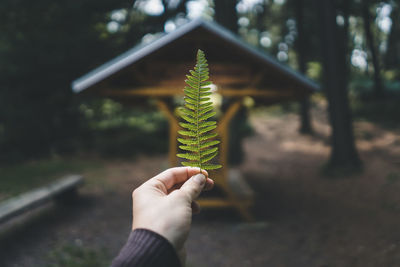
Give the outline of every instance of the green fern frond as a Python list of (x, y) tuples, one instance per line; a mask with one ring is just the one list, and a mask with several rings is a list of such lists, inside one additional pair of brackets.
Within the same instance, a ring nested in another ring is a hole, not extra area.
[(184, 129), (177, 132), (184, 137), (176, 139), (182, 144), (178, 147), (188, 153), (181, 153), (176, 156), (188, 160), (181, 163), (184, 166), (188, 166), (197, 167), (201, 169), (210, 170), (221, 168), (221, 165), (208, 163), (217, 156), (219, 140), (212, 140), (217, 137), (217, 133), (211, 132), (217, 128), (216, 122), (209, 119), (215, 116), (216, 112), (214, 112), (210, 96), (212, 93), (209, 86), (213, 83), (209, 81), (209, 74), (208, 65), (203, 51), (198, 50), (197, 55), (197, 62), (193, 70), (189, 71), (190, 75), (186, 75), (187, 79), (185, 81), (187, 86), (184, 87), (185, 99), (185, 103), (183, 107), (179, 109), (180, 115), (185, 122), (178, 123)]

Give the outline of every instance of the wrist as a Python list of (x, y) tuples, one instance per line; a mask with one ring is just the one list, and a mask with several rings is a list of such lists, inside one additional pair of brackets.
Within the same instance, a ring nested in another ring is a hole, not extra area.
[(177, 242), (177, 238), (174, 237), (176, 236), (171, 233), (174, 231), (169, 230), (167, 226), (164, 226), (160, 223), (159, 223), (155, 225), (144, 224), (146, 225), (137, 225), (133, 224), (132, 229), (132, 231), (139, 230), (147, 230), (152, 232), (162, 237), (177, 251), (180, 249), (179, 242)]

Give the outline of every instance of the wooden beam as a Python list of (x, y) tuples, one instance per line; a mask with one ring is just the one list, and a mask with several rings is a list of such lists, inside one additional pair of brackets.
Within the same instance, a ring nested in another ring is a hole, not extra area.
[[(237, 75), (233, 74), (229, 74), (225, 75), (213, 75), (210, 78), (213, 82), (219, 86), (228, 86), (241, 85), (241, 86), (249, 84), (254, 80), (254, 77), (250, 76)], [(157, 82), (157, 85), (161, 87), (167, 86), (168, 87), (173, 87), (175, 86), (179, 88), (183, 88), (184, 82), (183, 78), (182, 80), (183, 75), (177, 75), (175, 76), (168, 76), (168, 79), (161, 81)], [(149, 82), (145, 83), (149, 85)], [(154, 81), (153, 84), (155, 84)]]
[(102, 89), (101, 94), (107, 96), (128, 96), (136, 97), (134, 96), (141, 97), (169, 97), (177, 95), (183, 95), (183, 89), (178, 89), (174, 87), (169, 88), (169, 87), (160, 88), (152, 87), (138, 87), (140, 88), (130, 89), (111, 89), (103, 90)]
[(253, 97), (265, 98), (281, 96), (289, 96), (293, 95), (292, 91), (273, 90), (263, 89), (241, 89), (243, 90), (235, 89), (227, 89), (223, 88), (225, 89), (219, 89), (217, 92), (223, 96), (228, 97), (244, 97), (248, 96)]
[(262, 72), (257, 73), (255, 76), (245, 89), (249, 89), (256, 88), (258, 85), (262, 80), (265, 74), (261, 71)]
[(225, 198), (201, 198), (197, 200), (198, 204), (203, 207), (212, 208), (230, 207), (234, 207), (234, 203), (233, 203), (229, 200)]
[[(134, 89), (112, 89), (102, 90), (101, 93), (102, 95), (110, 97), (124, 96), (128, 97), (130, 96), (135, 97), (169, 97), (181, 95), (184, 95), (183, 89), (174, 87), (165, 87), (161, 88), (151, 87), (141, 87)], [(280, 89), (281, 90), (261, 89), (243, 89), (221, 88), (215, 92), (219, 94), (226, 97), (237, 97), (241, 98), (247, 96), (259, 98), (282, 97), (290, 97), (296, 95), (295, 91), (290, 90), (286, 90)]]
[[(146, 70), (152, 73), (156, 70), (156, 71), (170, 74), (174, 74), (179, 71), (187, 73), (187, 71), (193, 67), (193, 61), (179, 62), (173, 62), (173, 64), (169, 61), (154, 60), (152, 61), (147, 61)], [(210, 66), (210, 70), (212, 74), (229, 73), (248, 75), (252, 75), (251, 74), (252, 69), (247, 66), (240, 63), (236, 64), (232, 63), (213, 62)]]
[(237, 113), (241, 106), (243, 102), (243, 99), (239, 99), (229, 106), (222, 118), (220, 120), (218, 124), (220, 129), (224, 129), (227, 128), (228, 125), (236, 113)]
[(178, 121), (174, 114), (172, 109), (170, 108), (166, 102), (160, 99), (156, 99), (156, 103), (158, 107), (161, 111), (167, 118), (169, 122), (169, 153), (168, 157), (169, 161), (171, 167), (174, 167), (178, 165), (178, 162), (176, 154), (177, 154), (177, 132), (179, 128), (179, 126)]
[(223, 187), (226, 187), (226, 180), (228, 176), (229, 162), (228, 164), (229, 142), (229, 124), (232, 119), (236, 113), (237, 113), (241, 106), (243, 101), (241, 98), (229, 106), (227, 110), (219, 121), (218, 124), (217, 130), (220, 136), (221, 143), (220, 144), (220, 164), (225, 167), (222, 170), (222, 176), (225, 181), (224, 182)]

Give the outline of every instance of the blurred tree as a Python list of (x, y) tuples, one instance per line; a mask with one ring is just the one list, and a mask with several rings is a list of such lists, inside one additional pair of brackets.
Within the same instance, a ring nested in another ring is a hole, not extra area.
[(372, 63), (374, 71), (373, 73), (374, 81), (374, 93), (375, 97), (380, 98), (384, 96), (384, 92), (381, 75), (381, 71), (378, 52), (376, 46), (372, 28), (373, 24), (371, 22), (373, 21), (370, 12), (372, 1), (368, 0), (363, 0), (361, 4), (362, 14), (364, 26), (364, 30), (366, 37), (367, 43), (372, 59)]
[[(328, 109), (332, 132), (331, 140), (332, 144), (332, 150), (330, 160), (328, 163), (328, 168), (347, 170), (354, 170), (359, 168), (361, 163), (355, 147), (352, 123), (351, 113), (349, 105), (347, 89), (348, 77), (347, 73), (348, 59), (347, 52), (348, 30), (346, 26), (346, 21), (348, 20), (349, 2), (345, 0), (341, 1), (323, 0), (318, 1), (319, 13), (318, 11), (321, 28), (321, 45), (323, 48), (323, 63), (324, 85), (328, 101)], [(342, 16), (343, 20), (342, 26), (340, 29), (337, 23), (337, 16), (338, 12)]]
[(238, 16), (236, 10), (237, 0), (215, 0), (214, 3), (215, 14), (215, 18), (216, 22), (222, 25), (234, 33), (238, 34)]
[[(313, 20), (313, 14), (307, 10), (313, 10), (314, 6), (313, 1), (307, 0), (289, 0), (284, 3), (278, 4), (273, 2), (265, 1), (255, 5), (253, 12), (256, 16), (254, 26), (260, 33), (260, 45), (270, 53), (276, 53), (279, 60), (284, 62), (297, 69), (303, 74), (307, 75), (307, 63), (312, 60), (321, 60), (318, 56), (319, 44), (315, 31), (315, 24)], [(312, 133), (312, 129), (310, 115), (310, 101), (308, 97), (299, 102), (300, 127), (299, 130), (301, 133), (308, 134)], [(264, 46), (262, 39), (265, 38), (265, 33), (267, 33), (268, 43), (273, 39), (277, 40), (276, 49), (269, 43), (268, 47)]]
[(164, 28), (167, 21), (173, 19), (178, 16), (184, 17), (187, 15), (187, 11), (186, 7), (188, 0), (180, 0), (176, 1), (170, 0), (162, 0), (161, 3), (163, 12), (156, 14), (147, 14), (138, 8), (141, 4), (147, 4), (148, 0), (136, 0), (132, 6), (127, 11), (128, 15), (122, 25), (125, 28), (118, 33), (123, 37), (126, 48), (130, 47), (136, 44), (145, 35), (149, 33), (157, 33), (164, 32)]
[[(306, 34), (308, 33), (304, 28), (305, 24), (304, 20), (305, 2), (304, 0), (297, 0), (291, 3), (295, 8), (295, 15), (297, 28), (297, 32), (298, 36), (296, 42), (296, 46), (298, 66), (299, 70), (302, 74), (306, 75), (307, 69), (307, 61), (306, 57), (307, 49), (307, 38)], [(301, 117), (300, 127), (299, 131), (304, 134), (312, 134), (312, 128), (310, 118), (310, 100), (308, 96), (300, 101), (300, 119)]]
[(66, 153), (79, 147), (79, 137), (83, 131), (87, 132), (87, 124), (78, 107), (87, 99), (73, 95), (70, 88), (70, 81), (139, 42), (145, 34), (162, 32), (166, 21), (180, 13), (186, 14), (186, 0), (178, 1), (162, 1), (165, 11), (157, 15), (151, 16), (140, 10), (136, 4), (139, 0), (120, 0), (112, 1), (104, 0), (58, 1), (44, 0), (37, 2), (25, 0), (5, 0), (0, 2), (0, 86), (0, 160), (21, 159), (56, 153)]
[(105, 25), (108, 21), (107, 13), (116, 8), (127, 7), (130, 1), (122, 0), (113, 1), (99, 0), (83, 0), (78, 2), (45, 0), (41, 1), (13, 0), (5, 0), (0, 3), (0, 69), (1, 73), (0, 106), (1, 122), (4, 128), (0, 159), (17, 159), (47, 154), (59, 151), (64, 152), (71, 150), (74, 145), (75, 139), (82, 126), (77, 108), (78, 102), (74, 97), (70, 89), (70, 81), (97, 64), (109, 57), (114, 47)]
[[(237, 113), (234, 118), (231, 122), (229, 128), (229, 150), (230, 152), (228, 158), (229, 163), (233, 165), (239, 165), (243, 161), (244, 157), (244, 152), (242, 142), (243, 138), (250, 134), (251, 129), (248, 123), (248, 118), (247, 109), (243, 106)], [(236, 6), (238, 1), (224, 0), (214, 0), (215, 10), (215, 19), (216, 21), (236, 34), (238, 33), (238, 16), (236, 10)], [(231, 99), (224, 99), (223, 101), (222, 110), (226, 110), (228, 106), (232, 103)]]
[[(400, 64), (400, 0), (394, 1), (389, 2), (391, 2), (392, 9), (390, 18), (392, 23), (391, 28), (388, 39), (388, 44), (385, 59), (385, 65), (386, 69), (398, 69)], [(400, 78), (400, 73), (398, 73), (398, 74)]]

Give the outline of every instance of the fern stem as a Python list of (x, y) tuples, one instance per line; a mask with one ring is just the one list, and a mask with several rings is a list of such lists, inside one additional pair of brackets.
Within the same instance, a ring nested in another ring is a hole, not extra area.
[[(197, 93), (198, 101), (196, 101), (196, 120), (197, 136), (198, 154), (199, 169), (199, 173), (201, 173), (202, 166), (201, 165), (201, 158), (200, 141), (199, 128), (199, 114), (198, 116), (200, 105), (200, 95), (201, 81), (200, 76), (201, 78), (201, 68), (199, 63), (198, 68), (198, 74), (199, 78), (197, 82), (198, 82), (198, 89)], [(199, 57), (199, 52), (198, 55)]]

